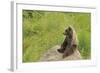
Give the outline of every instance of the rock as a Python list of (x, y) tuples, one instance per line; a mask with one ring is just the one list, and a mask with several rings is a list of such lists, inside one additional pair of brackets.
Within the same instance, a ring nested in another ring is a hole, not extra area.
[(58, 61), (71, 60), (78, 60), (82, 59), (82, 58), (77, 48), (74, 53), (71, 55), (65, 58), (62, 58), (62, 55), (64, 55), (60, 53), (56, 50), (60, 48), (60, 46), (58, 45), (56, 46), (55, 46), (52, 48), (48, 50), (47, 51), (47, 52), (43, 54), (43, 57), (42, 55), (39, 61)]

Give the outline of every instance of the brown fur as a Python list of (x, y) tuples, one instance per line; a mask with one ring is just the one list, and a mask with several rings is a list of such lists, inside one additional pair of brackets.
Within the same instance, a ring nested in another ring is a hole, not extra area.
[(74, 53), (74, 52), (78, 45), (76, 33), (74, 29), (70, 26), (65, 30), (64, 36), (65, 35), (66, 36), (64, 42), (62, 44), (60, 49), (58, 49), (58, 52), (63, 53), (63, 58), (64, 58)]

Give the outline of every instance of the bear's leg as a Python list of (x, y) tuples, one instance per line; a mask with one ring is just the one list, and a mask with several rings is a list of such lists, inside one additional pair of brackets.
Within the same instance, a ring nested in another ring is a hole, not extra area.
[(76, 43), (75, 45), (74, 43), (69, 49), (67, 46), (64, 52), (63, 57), (64, 58), (72, 54), (73, 54), (77, 47)]
[(62, 47), (57, 50), (59, 53), (64, 53), (65, 50), (67, 45), (68, 45), (67, 39), (66, 42), (65, 40), (61, 46)]
[(71, 48), (66, 48), (66, 49), (63, 54), (63, 58), (64, 58), (72, 54), (73, 54), (74, 50)]

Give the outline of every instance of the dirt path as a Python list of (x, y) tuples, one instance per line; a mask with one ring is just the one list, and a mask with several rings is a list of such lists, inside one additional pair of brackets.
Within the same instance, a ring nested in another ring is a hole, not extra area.
[(63, 55), (56, 50), (61, 47), (58, 45), (56, 46), (55, 46), (47, 51), (48, 52), (44, 53), (43, 57), (42, 55), (39, 61), (57, 61), (70, 60), (78, 60), (82, 59), (82, 58), (78, 50), (77, 50), (71, 55), (63, 59), (62, 56)]

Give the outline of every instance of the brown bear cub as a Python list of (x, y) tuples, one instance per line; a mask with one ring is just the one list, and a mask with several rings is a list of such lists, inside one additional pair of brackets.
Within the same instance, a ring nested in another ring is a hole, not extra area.
[(64, 58), (74, 53), (74, 52), (78, 46), (78, 43), (76, 33), (74, 29), (70, 26), (65, 30), (64, 35), (66, 36), (64, 41), (61, 45), (61, 47), (62, 48), (58, 49), (58, 53), (59, 52), (63, 54), (63, 58)]

